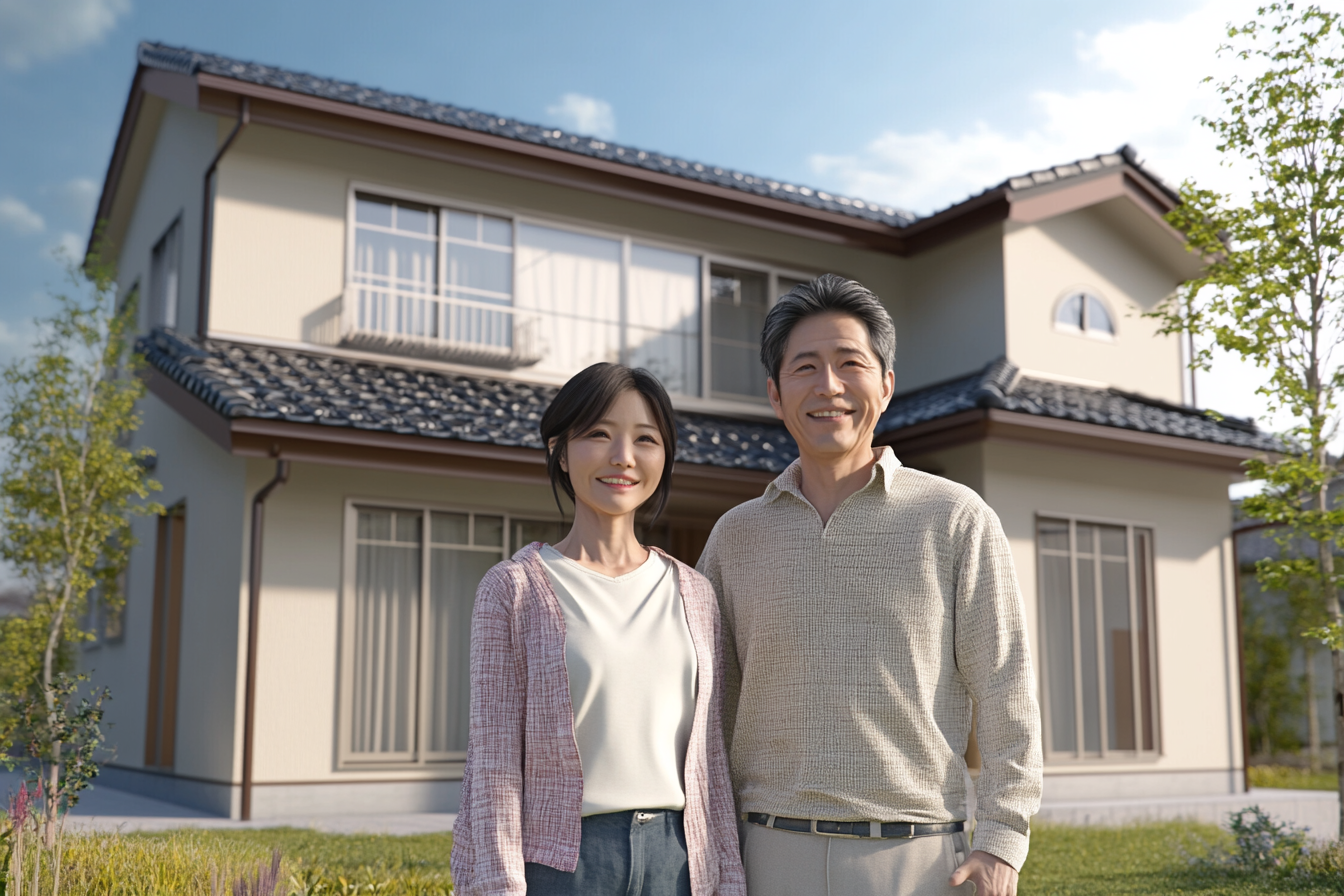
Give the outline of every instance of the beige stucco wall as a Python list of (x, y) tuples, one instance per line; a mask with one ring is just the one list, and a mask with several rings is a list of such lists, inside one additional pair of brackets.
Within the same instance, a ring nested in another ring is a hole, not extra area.
[[(453, 509), (484, 509), (552, 520), (557, 512), (548, 486), (373, 471), (295, 463), (288, 483), (268, 500), (265, 536), (264, 572), (258, 663), (257, 724), (255, 779), (261, 787), (268, 782), (368, 780), (403, 780), (459, 774), (460, 767), (414, 770), (336, 769), (339, 613), (345, 509), (347, 499), (376, 504), (380, 501), (421, 503)], [(257, 460), (248, 462), (247, 493), (252, 494), (274, 475), (274, 463)]]
[(294, 342), (330, 343), (330, 324), (344, 283), (348, 190), (352, 181), (407, 191), (449, 203), (455, 201), (484, 206), (562, 226), (584, 227), (673, 245), (690, 251), (764, 263), (804, 272), (838, 272), (865, 282), (893, 308), (899, 297), (898, 259), (883, 253), (845, 247), (553, 185), (262, 126), (246, 129), (220, 163), (212, 267), (210, 331)]
[[(153, 475), (164, 487), (154, 498), (167, 507), (185, 501), (186, 521), (179, 686), (177, 706), (175, 774), (215, 781), (229, 781), (234, 773), (235, 685), (240, 614), (238, 596), (243, 583), (242, 552), (244, 505), (244, 462), (226, 453), (151, 394), (140, 405), (144, 420), (134, 444), (151, 446), (159, 457)], [(110, 687), (113, 699), (106, 707), (110, 741), (117, 766), (143, 767), (155, 566), (156, 518), (140, 517), (132, 525), (138, 544), (133, 550), (128, 571), (123, 641), (85, 651), (81, 660), (99, 683)]]
[[(1157, 335), (1157, 321), (1140, 316), (1175, 291), (1178, 278), (1134, 243), (1103, 205), (1027, 225), (1009, 221), (1005, 226), (1003, 244), (1007, 355), (1021, 368), (1092, 381), (1180, 403), (1183, 375), (1179, 342), (1175, 337)], [(1096, 293), (1108, 304), (1118, 333), (1112, 342), (1054, 329), (1055, 306), (1066, 294), (1080, 288)]]
[(203, 114), (174, 103), (165, 104), (152, 98), (146, 105), (154, 107), (142, 113), (143, 126), (157, 130), (138, 194), (120, 199), (134, 203), (127, 228), (115, 248), (118, 265), (118, 281), (124, 290), (139, 282), (141, 289), (141, 326), (146, 318), (151, 250), (177, 217), (182, 216), (181, 270), (177, 327), (185, 331), (194, 331), (199, 280), (203, 177), (216, 148), (220, 123), (216, 116)]
[[(1040, 656), (1035, 525), (1036, 514), (1064, 514), (1092, 520), (1129, 522), (1153, 527), (1155, 547), (1155, 592), (1161, 755), (1154, 761), (1060, 764), (1047, 764), (1048, 777), (1107, 774), (1118, 791), (1108, 796), (1162, 796), (1161, 782), (1192, 788), (1195, 781), (1228, 782), (1227, 771), (1242, 766), (1239, 711), (1235, 605), (1230, 574), (1230, 511), (1226, 496), (1227, 474), (1198, 468), (1008, 442), (986, 442), (984, 499), (998, 512), (1011, 544), (1032, 635), (1033, 656)], [(1062, 781), (1048, 781), (1047, 795), (1087, 796)]]
[(978, 370), (990, 361), (1005, 354), (1004, 251), (1001, 228), (996, 224), (903, 261), (903, 293), (896, 305), (897, 340), (896, 388), (898, 394)]

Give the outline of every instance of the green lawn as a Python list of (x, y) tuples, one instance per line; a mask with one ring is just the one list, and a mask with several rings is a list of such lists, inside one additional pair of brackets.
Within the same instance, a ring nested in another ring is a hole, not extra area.
[[(289, 828), (253, 831), (180, 831), (158, 834), (67, 836), (62, 893), (95, 896), (211, 896), (211, 871), (220, 873), (220, 893), (229, 893), (237, 876), (269, 862), (271, 849), (279, 848), (284, 856), (280, 896), (318, 896), (375, 893), (385, 896), (442, 896), (450, 892), (448, 860), (452, 837), (445, 834), (409, 836), (333, 835)], [(1033, 834), (1032, 850), (1021, 879), (1020, 896), (1191, 894), (1227, 896), (1265, 893), (1344, 894), (1344, 863), (1339, 852), (1313, 859), (1321, 870), (1307, 879), (1255, 878), (1219, 870), (1202, 870), (1190, 864), (1189, 855), (1205, 855), (1211, 842), (1227, 842), (1227, 835), (1213, 826), (1170, 823), (1112, 829), (1041, 826)]]
[(1312, 774), (1309, 770), (1283, 766), (1270, 765), (1266, 766), (1251, 766), (1250, 771), (1251, 787), (1320, 790), (1328, 790), (1333, 791), (1338, 789), (1338, 777), (1335, 772), (1325, 771)]

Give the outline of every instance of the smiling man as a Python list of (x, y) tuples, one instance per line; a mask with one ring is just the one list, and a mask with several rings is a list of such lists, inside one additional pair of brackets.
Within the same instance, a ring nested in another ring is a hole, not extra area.
[[(766, 317), (761, 350), (771, 405), (797, 442), (800, 456), (757, 499), (735, 508), (718, 521), (699, 565), (716, 587), (724, 617), (728, 676), (724, 717), (749, 891), (754, 896), (852, 896), (957, 893), (1012, 896), (1029, 844), (1029, 819), (1040, 806), (1041, 741), (1022, 602), (1005, 536), (996, 515), (973, 490), (902, 466), (888, 447), (872, 447), (875, 425), (894, 393), (895, 326), (875, 295), (856, 282), (828, 274), (783, 296)], [(978, 708), (977, 739), (982, 759), (973, 847), (967, 842), (965, 762), (974, 698)]]

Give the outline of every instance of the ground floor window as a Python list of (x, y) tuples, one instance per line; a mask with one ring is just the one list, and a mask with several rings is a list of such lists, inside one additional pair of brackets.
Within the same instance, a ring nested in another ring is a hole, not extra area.
[(530, 541), (558, 541), (563, 534), (558, 523), (513, 518), (508, 515), (421, 507), (351, 505), (347, 511), (341, 630), (341, 719), (338, 754), (342, 764), (417, 764), (464, 760), (468, 736), (470, 622), (476, 587), (488, 569)]
[(1043, 517), (1037, 519), (1037, 536), (1042, 655), (1042, 698), (1047, 756), (1056, 760), (1129, 757), (1158, 751), (1156, 650), (1154, 626), (1153, 530), (1137, 526)]

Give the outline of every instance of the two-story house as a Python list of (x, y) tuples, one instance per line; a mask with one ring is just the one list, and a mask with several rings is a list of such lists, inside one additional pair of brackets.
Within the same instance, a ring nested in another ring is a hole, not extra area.
[(1242, 787), (1243, 747), (1227, 484), (1243, 458), (1272, 444), (1248, 425), (1212, 422), (1185, 404), (1181, 346), (1143, 315), (1198, 269), (1162, 216), (1176, 197), (1125, 150), (1014, 178), (928, 218), (826, 192), (356, 85), (154, 44), (144, 44), (98, 207), (126, 290), (139, 289), (150, 390), (137, 439), (154, 448), (167, 514), (137, 524), (124, 616), (84, 658), (117, 698), (108, 708), (117, 752), (108, 784), (236, 816), (455, 808), (467, 734), (469, 617), (482, 572), (526, 543), (563, 534), (535, 425), (558, 382), (596, 360), (621, 361), (653, 370), (672, 392), (682, 434), (670, 508), (645, 537), (693, 563), (719, 514), (760, 492), (794, 457), (794, 445), (766, 404), (756, 341), (766, 309), (795, 282), (831, 271), (862, 281), (884, 300), (898, 326), (897, 394), (879, 429), (904, 462), (974, 487), (1002, 517), (1026, 597), (1047, 742), (1046, 799), (1237, 792)]

